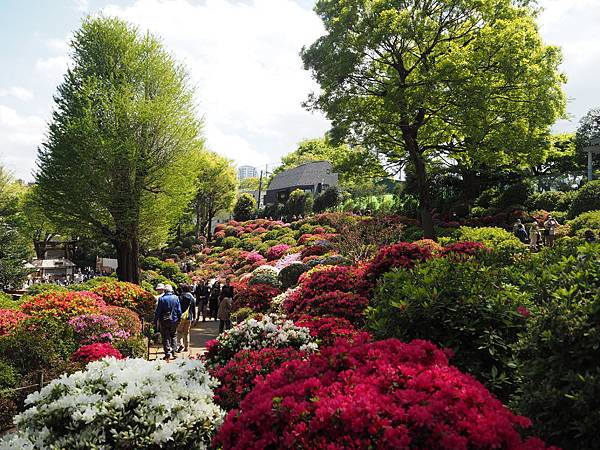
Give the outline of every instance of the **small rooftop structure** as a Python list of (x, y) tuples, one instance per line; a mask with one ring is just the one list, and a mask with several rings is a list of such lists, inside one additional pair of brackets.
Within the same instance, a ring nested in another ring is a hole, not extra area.
[(597, 137), (590, 140), (590, 145), (583, 148), (583, 151), (588, 154), (588, 180), (591, 181), (593, 180), (593, 154), (600, 154), (600, 137)]
[(315, 161), (305, 163), (291, 169), (283, 171), (274, 176), (269, 185), (265, 197), (265, 204), (284, 203), (294, 190), (298, 189), (311, 193), (315, 195), (331, 186), (337, 186), (339, 182), (339, 175), (333, 172), (333, 168), (331, 162), (327, 161)]
[(31, 265), (36, 271), (36, 278), (39, 278), (51, 281), (65, 279), (73, 276), (76, 265), (70, 260), (63, 258), (55, 258), (53, 259), (37, 259), (32, 261)]

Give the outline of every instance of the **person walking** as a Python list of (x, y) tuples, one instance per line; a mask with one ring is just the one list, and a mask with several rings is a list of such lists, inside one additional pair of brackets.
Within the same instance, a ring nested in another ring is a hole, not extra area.
[(227, 297), (231, 298), (233, 301), (234, 295), (234, 289), (232, 285), (231, 284), (231, 279), (227, 278), (224, 285), (222, 286), (221, 290), (220, 299)]
[(549, 215), (547, 220), (544, 224), (544, 227), (547, 232), (547, 242), (546, 242), (549, 247), (553, 246), (555, 241), (556, 229), (558, 227), (559, 223), (554, 219), (552, 215)]
[(525, 227), (522, 223), (519, 223), (517, 229), (516, 233), (516, 237), (518, 237), (522, 243), (527, 244), (529, 243), (529, 237)]
[(201, 312), (202, 315), (202, 321), (205, 322), (208, 314), (208, 305), (209, 299), (210, 289), (206, 280), (200, 280), (198, 284), (195, 289), (196, 303), (198, 307), (198, 320)]
[(223, 333), (223, 331), (229, 329), (231, 326), (231, 313), (233, 302), (232, 297), (226, 296), (222, 296), (221, 300), (219, 304), (218, 312), (219, 326), (219, 334)]
[(182, 352), (180, 351), (188, 352), (189, 348), (189, 335), (192, 322), (196, 320), (196, 303), (194, 295), (191, 293), (192, 288), (188, 283), (181, 286), (182, 293), (180, 297), (181, 314), (181, 320), (177, 328), (177, 335), (178, 345), (177, 352)]
[(221, 291), (220, 283), (217, 279), (213, 284), (210, 291), (209, 302), (209, 317), (217, 321), (217, 316)]
[(539, 233), (538, 226), (537, 222), (535, 222), (531, 225), (529, 233), (530, 246), (530, 250), (534, 252), (538, 250), (538, 237)]
[(154, 322), (155, 328), (159, 328), (162, 337), (164, 354), (164, 360), (176, 359), (176, 333), (178, 324), (181, 318), (181, 308), (179, 298), (173, 292), (173, 287), (170, 285), (165, 285), (165, 293), (158, 300), (154, 317)]

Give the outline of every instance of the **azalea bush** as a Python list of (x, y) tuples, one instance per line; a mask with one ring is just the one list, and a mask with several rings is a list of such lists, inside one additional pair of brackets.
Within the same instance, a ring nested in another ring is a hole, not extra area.
[(282, 257), (290, 248), (290, 246), (286, 244), (280, 244), (272, 246), (266, 253), (267, 260), (271, 261), (276, 260)]
[(363, 322), (365, 310), (369, 302), (368, 298), (353, 293), (334, 290), (330, 292), (320, 293), (313, 296), (304, 295), (303, 290), (298, 290), (294, 294), (289, 296), (283, 305), (284, 310), (292, 319), (296, 319), (303, 315), (308, 315), (328, 317), (341, 317), (346, 319), (353, 323), (359, 324)]
[(155, 300), (153, 295), (136, 284), (125, 282), (115, 282), (111, 283), (105, 283), (91, 290), (101, 297), (107, 304), (117, 306), (129, 308), (137, 312), (140, 316), (145, 317), (152, 315), (154, 310)]
[(27, 314), (21, 311), (13, 309), (0, 309), (0, 337), (10, 333), (16, 329), (21, 322), (29, 317)]
[(308, 328), (312, 337), (315, 339), (320, 348), (333, 345), (339, 339), (343, 339), (352, 341), (356, 339), (360, 336), (363, 339), (369, 339), (368, 333), (362, 332), (356, 328), (346, 319), (339, 317), (318, 317), (307, 315), (302, 315), (295, 322), (297, 326)]
[(247, 282), (240, 282), (238, 283), (234, 283), (235, 295), (233, 306), (233, 310), (235, 311), (242, 308), (249, 308), (257, 312), (266, 312), (268, 311), (271, 299), (281, 293), (280, 289), (270, 284), (253, 284), (251, 285)]
[(436, 258), (419, 264), (411, 270), (401, 269), (385, 275), (373, 301), (374, 308), (370, 310), (368, 327), (377, 338), (397, 338), (408, 341), (414, 339), (427, 339), (438, 345), (455, 351), (454, 363), (462, 370), (472, 374), (496, 394), (506, 400), (515, 389), (517, 364), (511, 346), (517, 341), (518, 333), (524, 330), (527, 318), (517, 309), (521, 306), (528, 307), (532, 302), (528, 294), (517, 287), (506, 284), (507, 276), (503, 269), (485, 266), (472, 259), (460, 260)]
[(116, 319), (103, 314), (86, 314), (70, 319), (68, 323), (73, 328), (76, 339), (81, 344), (87, 344), (107, 342), (109, 343), (115, 340), (130, 338), (130, 333), (122, 329)]
[(0, 444), (2, 449), (29, 450), (44, 448), (87, 449), (145, 449), (170, 448), (176, 450), (207, 449), (215, 431), (222, 424), (224, 413), (213, 401), (213, 389), (217, 383), (209, 375), (200, 361), (186, 359), (168, 363), (138, 359), (118, 360), (113, 357), (90, 363), (85, 370), (53, 381), (39, 392), (30, 395), (26, 401), (28, 409), (15, 418), (16, 433), (5, 438)]
[(290, 264), (282, 268), (279, 273), (278, 277), (282, 287), (286, 289), (296, 286), (298, 283), (300, 276), (304, 273), (309, 270), (308, 266), (298, 261)]
[(123, 355), (114, 347), (108, 342), (102, 343), (95, 343), (83, 345), (74, 352), (71, 359), (75, 362), (87, 363), (105, 358), (106, 357), (112, 357), (118, 359), (123, 359)]
[(129, 333), (131, 336), (136, 335), (142, 332), (142, 323), (137, 313), (127, 308), (111, 305), (101, 308), (101, 313), (116, 320), (118, 324), (119, 328)]
[(86, 314), (98, 313), (102, 307), (107, 306), (102, 298), (95, 293), (87, 291), (72, 292), (50, 291), (45, 293), (39, 294), (24, 301), (21, 306), (22, 311), (34, 317), (52, 317), (66, 321), (70, 318)]
[(279, 367), (285, 362), (293, 359), (305, 357), (307, 353), (291, 347), (281, 348), (273, 348), (269, 347), (258, 350), (242, 350), (235, 354), (232, 359), (222, 366), (218, 366), (209, 372), (221, 383), (215, 390), (215, 402), (226, 410), (230, 410), (239, 407), (239, 402), (254, 388), (256, 377), (264, 377)]
[(460, 449), (545, 449), (544, 443), (537, 438), (522, 439), (521, 432), (532, 424), (527, 418), (514, 415), (473, 378), (448, 365), (447, 355), (430, 343), (423, 341), (407, 343), (392, 339), (373, 343), (365, 342), (351, 344), (343, 341), (303, 360), (292, 359), (256, 385), (240, 404), (240, 408), (229, 413), (214, 442), (224, 449), (247, 449), (249, 442), (255, 448), (302, 448), (321, 449), (344, 448), (429, 448), (455, 450)]
[(216, 340), (207, 342), (207, 350), (203, 357), (209, 367), (226, 364), (240, 350), (260, 349), (270, 347), (277, 348), (292, 347), (301, 350), (313, 351), (317, 349), (317, 345), (307, 328), (296, 326), (292, 321), (265, 314), (261, 319), (254, 318), (248, 319), (219, 335)]

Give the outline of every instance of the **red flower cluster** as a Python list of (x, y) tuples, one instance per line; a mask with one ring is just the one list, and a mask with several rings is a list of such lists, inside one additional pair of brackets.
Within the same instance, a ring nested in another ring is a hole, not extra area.
[(155, 303), (155, 299), (153, 295), (136, 284), (125, 282), (116, 282), (106, 283), (102, 284), (91, 291), (101, 296), (107, 304), (128, 308), (133, 310), (142, 316), (147, 316), (153, 313)]
[(276, 260), (282, 257), (290, 248), (290, 246), (286, 244), (279, 244), (269, 248), (269, 249), (266, 254), (268, 260), (271, 261)]
[(492, 251), (480, 242), (462, 241), (446, 245), (441, 253), (442, 256), (451, 257), (470, 257), (480, 255), (487, 252), (488, 253)]
[(34, 317), (52, 317), (66, 321), (71, 318), (86, 314), (98, 313), (102, 307), (107, 306), (101, 297), (94, 293), (89, 291), (69, 292), (50, 291), (50, 292), (39, 294), (25, 301), (21, 306), (22, 311)]
[(343, 339), (353, 341), (360, 336), (364, 339), (369, 339), (368, 333), (361, 332), (354, 327), (348, 320), (341, 317), (317, 317), (308, 315), (304, 315), (294, 322), (299, 326), (308, 328), (311, 334), (317, 341), (320, 348), (333, 345), (339, 339)]
[(294, 348), (269, 348), (258, 350), (240, 350), (225, 366), (218, 366), (209, 373), (220, 381), (220, 386), (214, 390), (215, 401), (226, 410), (238, 408), (241, 400), (254, 388), (256, 377), (264, 377), (278, 368), (286, 361), (305, 357), (307, 354)]
[(95, 343), (82, 346), (74, 352), (71, 358), (73, 362), (78, 362), (87, 363), (101, 359), (105, 357), (114, 357), (117, 359), (124, 359), (121, 353), (109, 343)]
[(344, 292), (351, 292), (355, 289), (358, 279), (353, 267), (343, 266), (331, 266), (315, 271), (310, 271), (301, 275), (299, 280), (301, 287), (302, 295), (308, 297), (314, 297), (320, 294), (331, 292), (336, 290)]
[(319, 256), (323, 255), (329, 251), (331, 249), (327, 247), (322, 245), (315, 244), (305, 247), (301, 252), (301, 258), (304, 258), (312, 256)]
[(431, 258), (432, 254), (429, 248), (412, 243), (402, 242), (380, 248), (378, 253), (368, 265), (365, 272), (366, 281), (373, 286), (378, 278), (383, 274), (389, 271), (393, 268), (413, 268), (416, 262), (426, 260)]
[(270, 300), (281, 293), (280, 289), (269, 284), (258, 283), (256, 284), (248, 285), (247, 281), (236, 283), (232, 283), (236, 292), (233, 304), (233, 309), (234, 311), (244, 307), (250, 308), (257, 312), (267, 312), (270, 304)]
[(131, 336), (136, 335), (142, 332), (142, 324), (138, 315), (130, 309), (111, 305), (101, 308), (101, 313), (116, 320), (120, 329), (127, 331)]
[(537, 450), (546, 448), (541, 440), (533, 438), (523, 441), (519, 431), (532, 425), (528, 419), (514, 415), (473, 378), (448, 365), (447, 355), (429, 342), (417, 341), (407, 344), (393, 339), (373, 343), (361, 342), (352, 344), (342, 340), (305, 360), (291, 360), (257, 384), (241, 403), (241, 408), (230, 412), (212, 443), (225, 449), (296, 448), (327, 449), (360, 448), (428, 448), (456, 450), (500, 448), (504, 449)]
[(3, 336), (9, 334), (16, 329), (21, 322), (29, 317), (27, 314), (19, 310), (9, 309), (0, 309), (0, 336)]
[(307, 315), (329, 317), (342, 317), (354, 323), (359, 323), (363, 321), (364, 317), (364, 312), (369, 303), (368, 299), (357, 294), (335, 290), (334, 291), (321, 293), (314, 296), (308, 296), (300, 289), (288, 297), (284, 303), (283, 307), (292, 320), (296, 319), (303, 315)]

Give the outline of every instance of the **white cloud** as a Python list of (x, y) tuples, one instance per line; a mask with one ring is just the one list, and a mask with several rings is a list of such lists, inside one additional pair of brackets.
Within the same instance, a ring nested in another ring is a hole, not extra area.
[(89, 0), (74, 0), (75, 6), (78, 11), (82, 12), (86, 12), (89, 8)]
[[(322, 116), (314, 116), (301, 108), (301, 103), (316, 86), (307, 72), (303, 70), (299, 53), (301, 48), (315, 40), (323, 31), (319, 18), (311, 11), (302, 8), (292, 0), (255, 0), (245, 3), (222, 0), (208, 0), (203, 4), (193, 4), (187, 1), (137, 0), (131, 7), (111, 6), (103, 10), (105, 14), (119, 16), (161, 37), (167, 48), (185, 63), (197, 88), (198, 108), (205, 118), (208, 145), (216, 151), (233, 158), (241, 164), (260, 164), (277, 161), (281, 155), (294, 149), (295, 143), (304, 138), (319, 136), (327, 130), (328, 124)], [(297, 126), (298, 122), (312, 124), (309, 129)]]
[(0, 97), (13, 97), (23, 101), (33, 100), (34, 96), (33, 92), (25, 88), (21, 87), (14, 86), (9, 88), (4, 89), (0, 88)]
[(46, 124), (44, 119), (38, 116), (21, 116), (16, 110), (0, 104), (0, 163), (5, 167), (15, 174), (16, 177), (29, 181), (33, 178), (31, 174), (34, 168), (36, 150), (43, 140)]
[(68, 67), (69, 60), (68, 56), (66, 54), (38, 59), (35, 63), (35, 68), (46, 80), (48, 82), (55, 86), (59, 84)]

